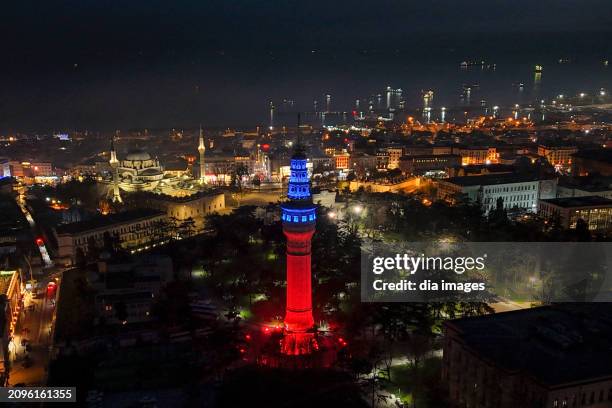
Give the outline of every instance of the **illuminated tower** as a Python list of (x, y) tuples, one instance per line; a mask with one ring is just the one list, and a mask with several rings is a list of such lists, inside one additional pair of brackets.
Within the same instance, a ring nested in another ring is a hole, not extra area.
[(274, 130), (274, 119), (275, 109), (274, 105), (272, 101), (270, 101), (269, 106), (270, 111), (269, 112), (269, 129), (270, 131)]
[(202, 185), (206, 184), (205, 183), (205, 167), (204, 156), (206, 148), (205, 147), (204, 139), (203, 134), (202, 128), (200, 125), (199, 134), (199, 147), (198, 145), (199, 159), (200, 174), (199, 183)]
[(311, 240), (315, 232), (316, 216), (316, 208), (313, 204), (310, 189), (310, 181), (307, 168), (307, 160), (302, 147), (299, 143), (290, 163), (290, 175), (288, 191), (288, 201), (281, 205), (283, 232), (287, 239), (287, 278), (286, 301), (285, 331), (281, 349), (282, 354), (295, 356), (309, 354), (317, 347), (313, 331), (314, 321), (312, 311), (311, 271)]
[(424, 109), (429, 108), (431, 108), (433, 103), (434, 93), (432, 90), (427, 90), (429, 91), (423, 92), (423, 105)]
[(111, 140), (110, 158), (109, 163), (111, 167), (113, 180), (113, 194), (112, 201), (121, 203), (122, 199), (120, 195), (119, 184), (119, 180), (118, 169), (119, 161), (118, 161), (114, 145), (114, 136)]

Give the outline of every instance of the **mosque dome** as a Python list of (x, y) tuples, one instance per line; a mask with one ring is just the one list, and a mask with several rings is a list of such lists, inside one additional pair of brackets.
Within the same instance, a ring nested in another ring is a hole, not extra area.
[(141, 149), (136, 149), (128, 152), (127, 157), (126, 155), (126, 160), (133, 161), (142, 161), (151, 160), (151, 156), (145, 151)]

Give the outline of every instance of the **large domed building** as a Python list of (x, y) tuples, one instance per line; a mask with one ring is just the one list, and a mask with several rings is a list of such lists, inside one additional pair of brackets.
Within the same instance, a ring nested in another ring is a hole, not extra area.
[(118, 179), (118, 183), (121, 190), (129, 192), (140, 191), (150, 191), (156, 189), (164, 176), (162, 167), (157, 159), (151, 157), (149, 153), (141, 149), (136, 149), (128, 152), (124, 160), (120, 161), (117, 167)]

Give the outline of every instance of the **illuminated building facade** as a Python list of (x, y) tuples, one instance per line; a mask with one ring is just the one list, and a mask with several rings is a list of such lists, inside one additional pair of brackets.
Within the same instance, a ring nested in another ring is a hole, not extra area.
[(0, 270), (0, 294), (5, 298), (4, 302), (0, 304), (0, 380), (4, 385), (9, 377), (9, 373), (11, 370), (12, 362), (16, 357), (14, 347), (10, 347), (20, 313), (22, 290), (22, 283), (18, 271), (10, 271)]
[(524, 176), (508, 173), (491, 174), (476, 176), (453, 177), (448, 179), (437, 180), (436, 184), (438, 189), (437, 194), (438, 199), (446, 201), (452, 204), (456, 203), (458, 198), (462, 197), (473, 203), (479, 203), (484, 213), (488, 214), (497, 207), (498, 200), (502, 199), (504, 209), (508, 210), (515, 209), (536, 212), (538, 200), (554, 198), (556, 194), (556, 179), (540, 179), (536, 177)]
[(341, 170), (345, 170), (350, 168), (350, 154), (345, 151), (343, 152), (334, 154), (335, 165), (336, 169)]
[(468, 147), (453, 147), (452, 152), (454, 154), (461, 156), (461, 165), (474, 165), (485, 164), (489, 163), (491, 157), (495, 157), (496, 153), (496, 149), (494, 148), (472, 146)]
[(306, 156), (299, 146), (291, 160), (291, 170), (288, 189), (288, 201), (281, 205), (282, 215), (283, 232), (287, 239), (287, 276), (285, 332), (281, 345), (281, 352), (286, 355), (296, 356), (309, 354), (318, 348), (313, 332), (314, 322), (312, 310), (311, 267), (311, 239), (315, 232), (316, 218), (316, 208), (312, 202)]
[(538, 145), (538, 155), (546, 158), (551, 165), (556, 166), (564, 167), (571, 166), (572, 162), (572, 155), (578, 151), (577, 146), (556, 146)]
[(103, 247), (105, 234), (118, 239), (124, 249), (136, 250), (148, 245), (154, 240), (159, 229), (158, 224), (167, 220), (167, 214), (158, 210), (146, 209), (137, 209), (139, 210), (126, 211), (105, 216), (98, 216), (86, 221), (60, 225), (55, 228), (54, 232), (58, 247), (57, 257), (67, 265), (75, 265), (79, 249), (86, 255), (92, 244), (99, 248)]
[(575, 229), (579, 219), (585, 221), (589, 230), (598, 231), (612, 230), (612, 200), (603, 197), (595, 196), (584, 196), (582, 197), (571, 197), (548, 199), (540, 200), (538, 212), (543, 218), (552, 219), (557, 218), (561, 226), (566, 229)]
[(397, 146), (393, 147), (388, 147), (386, 150), (388, 154), (389, 159), (388, 164), (388, 168), (390, 169), (394, 169), (399, 168), (399, 166), (400, 158), (404, 155), (404, 151), (403, 147)]

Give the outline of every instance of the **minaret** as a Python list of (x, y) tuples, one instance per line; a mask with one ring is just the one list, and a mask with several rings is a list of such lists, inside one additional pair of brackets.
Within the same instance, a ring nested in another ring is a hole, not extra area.
[(311, 276), (311, 240), (315, 232), (316, 220), (316, 208), (313, 204), (310, 189), (310, 180), (308, 174), (306, 156), (298, 138), (298, 145), (290, 163), (290, 176), (288, 190), (288, 201), (281, 205), (283, 232), (287, 239), (287, 247), (286, 251), (287, 263), (286, 309), (284, 324), (285, 328), (284, 336), (281, 345), (281, 350), (283, 354), (295, 356), (309, 354), (317, 348), (313, 327)]
[(114, 137), (112, 137), (111, 141), (110, 158), (109, 163), (111, 167), (112, 171), (113, 183), (113, 193), (112, 202), (117, 202), (121, 203), (122, 199), (120, 194), (119, 183), (118, 167), (119, 163), (116, 153), (114, 143)]
[(202, 185), (206, 184), (205, 179), (205, 167), (204, 156), (206, 148), (205, 146), (202, 127), (200, 125), (199, 134), (199, 147), (198, 145), (199, 158), (200, 176), (199, 181), (201, 185)]

